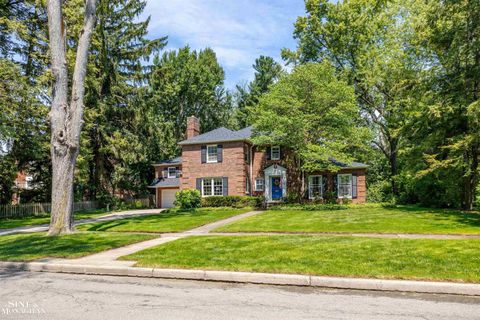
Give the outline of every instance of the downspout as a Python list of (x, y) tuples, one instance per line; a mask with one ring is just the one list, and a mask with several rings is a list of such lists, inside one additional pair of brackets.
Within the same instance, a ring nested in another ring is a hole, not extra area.
[(250, 158), (249, 156), (250, 162), (250, 195), (252, 196), (254, 191), (253, 178), (253, 145), (254, 144), (250, 145)]

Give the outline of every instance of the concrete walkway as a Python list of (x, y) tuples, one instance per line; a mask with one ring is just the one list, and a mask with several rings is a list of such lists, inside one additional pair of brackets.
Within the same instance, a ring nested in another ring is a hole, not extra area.
[[(74, 226), (78, 225), (96, 222), (110, 221), (114, 220), (121, 219), (136, 217), (147, 215), (158, 214), (165, 209), (134, 209), (136, 210), (131, 210), (108, 213), (100, 217), (96, 218), (92, 218), (79, 220), (74, 222)], [(41, 224), (43, 225), (38, 225), (21, 227), (8, 229), (0, 229), (0, 236), (5, 235), (16, 233), (26, 233), (41, 232), (48, 231), (49, 224)]]
[(158, 238), (153, 239), (106, 251), (76, 259), (43, 259), (38, 261), (57, 264), (84, 265), (111, 266), (133, 266), (137, 261), (119, 261), (118, 258), (124, 256), (156, 246), (190, 236), (197, 235), (208, 235), (208, 232), (214, 229), (238, 220), (257, 215), (263, 211), (252, 211), (241, 214), (198, 227), (181, 233), (163, 234)]

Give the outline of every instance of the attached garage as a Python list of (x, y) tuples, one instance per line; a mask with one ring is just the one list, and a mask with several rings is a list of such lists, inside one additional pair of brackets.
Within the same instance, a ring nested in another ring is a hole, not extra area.
[(160, 200), (161, 204), (161, 208), (170, 208), (174, 207), (175, 196), (179, 189), (159, 189), (159, 190), (161, 193)]
[(175, 195), (180, 190), (179, 185), (179, 178), (157, 178), (149, 188), (155, 189), (156, 203), (156, 208), (169, 208), (174, 207)]

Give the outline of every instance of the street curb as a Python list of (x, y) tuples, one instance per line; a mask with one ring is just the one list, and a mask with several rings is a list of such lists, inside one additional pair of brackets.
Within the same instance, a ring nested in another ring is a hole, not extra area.
[(480, 284), (470, 284), (446, 282), (413, 281), (409, 280), (391, 280), (335, 277), (264, 273), (237, 272), (204, 270), (171, 269), (144, 268), (119, 266), (77, 265), (71, 264), (36, 262), (0, 262), (0, 270), (12, 272), (19, 271), (63, 273), (93, 275), (126, 276), (133, 277), (158, 278), (212, 281), (277, 285), (301, 286), (343, 289), (408, 292), (442, 294), (466, 295), (471, 296), (480, 296)]

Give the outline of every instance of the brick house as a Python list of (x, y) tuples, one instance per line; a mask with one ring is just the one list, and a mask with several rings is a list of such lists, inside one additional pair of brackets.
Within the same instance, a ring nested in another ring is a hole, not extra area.
[(299, 193), (309, 199), (322, 199), (328, 194), (337, 198), (339, 202), (348, 199), (353, 203), (366, 203), (366, 184), (365, 177), (367, 165), (355, 162), (348, 165), (337, 161), (331, 160), (340, 169), (336, 172), (321, 171), (307, 174), (294, 164), (292, 155), (279, 146), (264, 147), (253, 145), (250, 139), (252, 135), (252, 128), (248, 127), (237, 131), (233, 131), (223, 127), (201, 134), (199, 119), (190, 116), (187, 121), (187, 139), (178, 143), (182, 149), (182, 156), (154, 164), (155, 170), (155, 180), (150, 187), (155, 189), (157, 207), (172, 207), (176, 192), (185, 189), (198, 189), (203, 197), (212, 196), (237, 195), (264, 195), (267, 202), (277, 202), (292, 192)]

